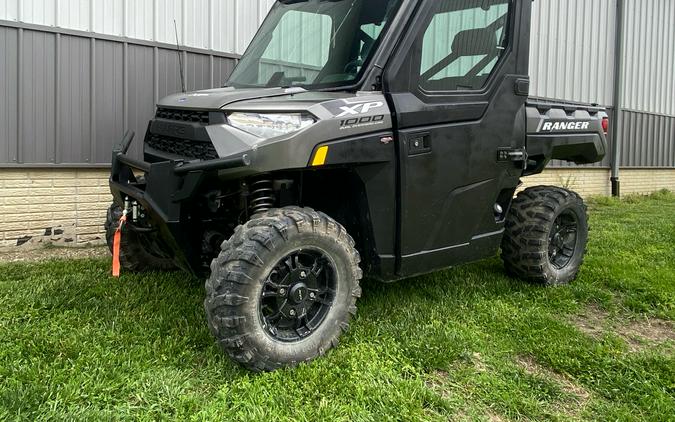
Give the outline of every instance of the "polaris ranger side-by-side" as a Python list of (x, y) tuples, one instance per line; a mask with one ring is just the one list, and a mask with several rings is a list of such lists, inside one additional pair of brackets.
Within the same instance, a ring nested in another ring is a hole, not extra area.
[(530, 99), (528, 70), (531, 0), (278, 0), (224, 88), (174, 95), (161, 101), (145, 135), (143, 161), (128, 155), (131, 134), (114, 151), (110, 186), (115, 199), (106, 222), (109, 245), (118, 251), (122, 268), (134, 271), (178, 268), (207, 278), (205, 306), (209, 327), (218, 342), (233, 359), (254, 370), (270, 370), (311, 360), (336, 345), (356, 308), (362, 274), (388, 282), (493, 256), (500, 248), (507, 271), (517, 277), (546, 285), (562, 285), (575, 279), (584, 256), (588, 233), (586, 209), (579, 195), (561, 188), (538, 187), (525, 190), (513, 199), (522, 177), (540, 173), (552, 159), (593, 164), (606, 154), (607, 113), (600, 107)]

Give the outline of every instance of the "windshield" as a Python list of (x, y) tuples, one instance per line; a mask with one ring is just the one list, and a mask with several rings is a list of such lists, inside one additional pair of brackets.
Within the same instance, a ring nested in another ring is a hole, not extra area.
[(362, 71), (368, 63), (399, 4), (399, 0), (279, 0), (272, 8), (268, 16), (228, 81), (228, 86), (241, 87), (285, 87), (298, 86), (306, 88), (334, 87), (354, 84), (361, 76)]

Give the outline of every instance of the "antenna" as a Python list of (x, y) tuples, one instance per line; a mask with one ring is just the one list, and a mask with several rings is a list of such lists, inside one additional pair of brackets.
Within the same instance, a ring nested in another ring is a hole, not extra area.
[(179, 62), (180, 80), (181, 88), (181, 92), (185, 93), (186, 91), (184, 75), (183, 64), (182, 52), (180, 48), (177, 28), (177, 24), (175, 18), (174, 21), (174, 25), (176, 41), (178, 58)]

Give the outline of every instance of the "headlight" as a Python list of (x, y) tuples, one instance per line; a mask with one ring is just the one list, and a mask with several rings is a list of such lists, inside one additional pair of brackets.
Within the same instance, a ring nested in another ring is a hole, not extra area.
[(310, 115), (301, 113), (290, 113), (268, 114), (241, 112), (236, 112), (228, 115), (228, 123), (232, 126), (258, 137), (267, 139), (295, 132), (305, 128), (315, 123), (315, 120)]

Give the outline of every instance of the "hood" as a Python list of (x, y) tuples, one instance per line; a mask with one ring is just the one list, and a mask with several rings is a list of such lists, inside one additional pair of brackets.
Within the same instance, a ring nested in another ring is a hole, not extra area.
[(261, 88), (237, 89), (230, 87), (175, 94), (166, 97), (159, 101), (158, 106), (162, 107), (209, 110), (216, 110), (237, 102), (248, 100), (252, 100), (277, 97), (304, 93), (308, 92), (302, 88)]

